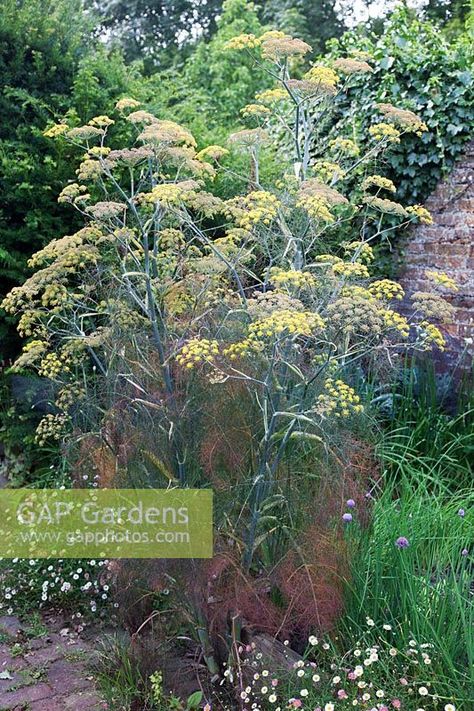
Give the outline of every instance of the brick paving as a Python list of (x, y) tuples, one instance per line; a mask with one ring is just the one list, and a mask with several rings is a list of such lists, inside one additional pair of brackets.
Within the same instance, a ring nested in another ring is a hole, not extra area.
[(94, 653), (93, 644), (74, 632), (71, 632), (62, 626), (62, 620), (58, 618), (47, 618), (44, 634), (34, 637), (25, 625), (13, 616), (0, 617), (0, 711), (98, 711), (107, 707), (99, 698), (86, 664)]

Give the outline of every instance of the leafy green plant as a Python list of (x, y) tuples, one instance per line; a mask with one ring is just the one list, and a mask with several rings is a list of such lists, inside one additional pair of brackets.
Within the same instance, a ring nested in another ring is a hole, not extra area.
[(332, 58), (364, 51), (377, 62), (373, 74), (356, 83), (348, 94), (340, 99), (340, 120), (335, 127), (336, 132), (345, 125), (349, 137), (353, 137), (353, 131), (366, 130), (374, 102), (391, 102), (401, 107), (416, 111), (428, 128), (419, 141), (410, 139), (397, 146), (387, 159), (389, 175), (397, 185), (400, 200), (412, 199), (421, 202), (432, 192), (440, 178), (448, 172), (461, 154), (466, 143), (470, 138), (474, 116), (473, 67), (474, 57), (472, 39), (467, 31), (451, 43), (436, 25), (413, 16), (407, 8), (401, 7), (394, 12), (386, 23), (380, 36), (366, 36), (360, 28), (347, 33), (339, 40), (333, 41), (331, 53)]

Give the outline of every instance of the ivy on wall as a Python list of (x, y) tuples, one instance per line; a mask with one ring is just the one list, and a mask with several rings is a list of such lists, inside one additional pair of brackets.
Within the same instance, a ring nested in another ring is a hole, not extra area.
[(392, 15), (381, 36), (363, 36), (360, 31), (347, 32), (342, 38), (331, 43), (331, 56), (335, 57), (351, 53), (355, 50), (367, 52), (375, 59), (373, 74), (359, 79), (349, 93), (339, 103), (339, 117), (335, 130), (340, 131), (341, 124), (361, 135), (366, 135), (367, 124), (380, 119), (374, 111), (375, 102), (386, 102), (414, 111), (430, 128), (420, 137), (407, 137), (387, 158), (387, 173), (398, 187), (397, 200), (403, 203), (419, 203), (426, 199), (461, 154), (467, 140), (472, 137), (472, 128), (474, 124), (474, 43), (467, 33), (450, 43), (441, 30), (431, 23), (420, 21), (406, 8), (400, 8)]

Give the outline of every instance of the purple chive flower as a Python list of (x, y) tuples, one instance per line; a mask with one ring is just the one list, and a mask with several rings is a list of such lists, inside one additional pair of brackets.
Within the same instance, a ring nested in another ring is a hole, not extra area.
[(458, 510), (458, 514), (460, 517), (464, 517), (465, 515), (465, 510), (461, 508)]
[(346, 502), (346, 506), (349, 508), (355, 508), (356, 504), (354, 500), (352, 499), (348, 499)]
[(410, 543), (406, 537), (401, 536), (396, 540), (395, 544), (398, 548), (403, 549), (409, 547)]
[(465, 548), (461, 551), (461, 555), (463, 556), (467, 556), (469, 552), (467, 548)]
[(344, 513), (342, 517), (342, 520), (345, 522), (351, 522), (353, 519), (352, 514), (348, 513)]

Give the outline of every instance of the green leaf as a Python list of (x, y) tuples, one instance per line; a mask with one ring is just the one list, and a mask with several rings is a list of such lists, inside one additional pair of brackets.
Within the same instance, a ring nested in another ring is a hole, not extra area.
[(201, 702), (203, 697), (203, 693), (199, 690), (190, 695), (188, 699), (187, 700), (186, 708), (189, 709), (193, 709), (198, 708), (198, 707)]

